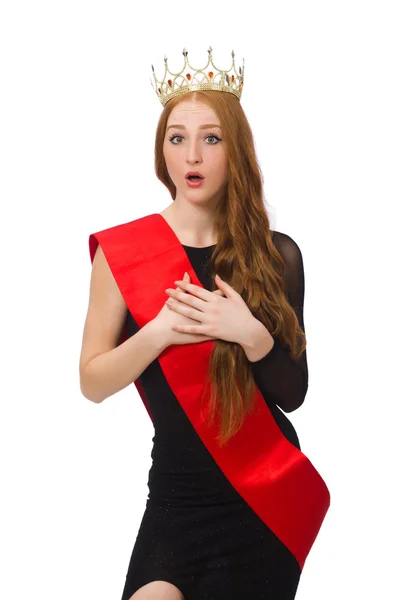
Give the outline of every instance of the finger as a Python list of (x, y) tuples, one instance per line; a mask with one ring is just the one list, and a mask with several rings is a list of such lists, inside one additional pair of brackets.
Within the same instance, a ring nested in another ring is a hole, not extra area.
[[(224, 291), (218, 288), (212, 292), (208, 292), (205, 288), (200, 288), (197, 286), (191, 286), (192, 289), (186, 288), (182, 285), (177, 284), (177, 288), (179, 287), (185, 291), (189, 291), (193, 294), (199, 298), (205, 299), (208, 303), (209, 300), (208, 293), (213, 294), (217, 294), (218, 296), (222, 296), (226, 299), (226, 295)], [(187, 272), (183, 274), (182, 280), (180, 280), (180, 283), (184, 282), (185, 283), (190, 284), (190, 275)]]
[(196, 285), (189, 282), (185, 280), (177, 280), (173, 283), (184, 292), (188, 293), (195, 296), (203, 301), (210, 302), (212, 298), (212, 292), (201, 286)]
[(220, 289), (224, 290), (225, 294), (227, 298), (231, 298), (236, 300), (241, 299), (241, 295), (228, 283), (220, 278), (218, 274), (215, 277), (215, 283)]
[(176, 324), (171, 327), (172, 330), (177, 332), (198, 335), (206, 335), (206, 326), (198, 323), (197, 325), (190, 325)]

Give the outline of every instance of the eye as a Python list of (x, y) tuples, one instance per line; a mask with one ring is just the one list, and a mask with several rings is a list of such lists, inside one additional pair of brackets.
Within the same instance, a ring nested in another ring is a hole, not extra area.
[[(219, 141), (223, 141), (217, 135), (213, 134), (209, 133), (211, 134), (207, 134), (205, 139), (210, 138), (214, 138), (218, 141), (214, 142), (212, 142), (208, 145), (215, 145), (219, 143)], [(168, 138), (174, 146), (175, 145), (179, 145), (179, 141), (178, 143), (174, 143), (175, 138), (179, 138), (183, 139), (183, 136), (175, 134)]]
[[(208, 134), (207, 138), (208, 137), (213, 138), (217, 140), (217, 142), (216, 142), (217, 144), (220, 140), (220, 138), (214, 134)], [(214, 144), (213, 144), (211, 145), (216, 145)]]
[[(175, 134), (173, 135), (170, 137), (169, 136), (169, 140), (173, 143), (173, 140), (177, 138), (179, 138), (182, 136), (179, 136)], [(174, 145), (176, 145), (175, 143)]]

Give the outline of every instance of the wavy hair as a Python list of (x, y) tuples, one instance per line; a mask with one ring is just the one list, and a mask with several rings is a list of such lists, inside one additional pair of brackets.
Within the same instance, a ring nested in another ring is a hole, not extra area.
[[(263, 189), (263, 177), (256, 155), (252, 131), (239, 100), (233, 94), (212, 90), (189, 92), (189, 99), (194, 98), (210, 106), (219, 118), (228, 159), (229, 177), (224, 196), (216, 210), (214, 227), (217, 235), (217, 242), (210, 260), (210, 271), (212, 275), (212, 292), (217, 288), (214, 279), (215, 272), (240, 294), (252, 313), (288, 351), (291, 358), (295, 359), (302, 354), (306, 347), (306, 336), (299, 324), (297, 316), (288, 301), (284, 278), (285, 263), (273, 242)], [(222, 447), (240, 428), (247, 413), (253, 410), (256, 387), (249, 360), (240, 344), (216, 339), (211, 354), (207, 384), (211, 383), (210, 406), (210, 422), (212, 423), (216, 413), (220, 414), (220, 433), (216, 439)], [(157, 126), (155, 142), (155, 171), (158, 178), (168, 189), (174, 201), (176, 196), (176, 187), (168, 174), (163, 149), (168, 117), (175, 106), (187, 99), (183, 94), (170, 100), (163, 109)]]

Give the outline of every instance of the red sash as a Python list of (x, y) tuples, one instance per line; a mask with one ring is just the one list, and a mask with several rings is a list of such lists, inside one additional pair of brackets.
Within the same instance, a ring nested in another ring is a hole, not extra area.
[[(208, 371), (209, 357), (214, 341), (210, 340), (203, 343), (168, 346), (158, 357), (161, 368), (170, 387), (202, 441), (224, 474), (240, 495), (297, 559), (301, 569), (314, 542), (330, 505), (330, 495), (326, 484), (308, 458), (284, 437), (258, 388), (255, 399), (255, 412), (246, 416), (241, 430), (220, 449), (216, 441), (220, 423), (216, 418), (212, 427), (208, 425), (209, 385), (201, 407), (201, 400)], [(99, 242), (126, 304), (140, 329), (158, 314), (168, 297), (164, 290), (169, 287), (175, 288), (174, 280), (182, 278), (185, 271), (190, 274), (191, 283), (202, 286), (179, 239), (162, 215), (156, 213), (89, 235), (90, 258), (92, 263)], [(135, 385), (151, 418), (151, 414), (138, 378)], [(118, 343), (128, 338), (125, 326)]]

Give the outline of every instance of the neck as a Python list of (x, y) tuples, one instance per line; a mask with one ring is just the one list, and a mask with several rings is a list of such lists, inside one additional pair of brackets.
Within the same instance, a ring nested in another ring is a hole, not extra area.
[(190, 246), (197, 246), (206, 247), (217, 243), (214, 227), (214, 215), (201, 207), (191, 205), (180, 207), (175, 202), (160, 213), (164, 217), (175, 232), (182, 244)]

